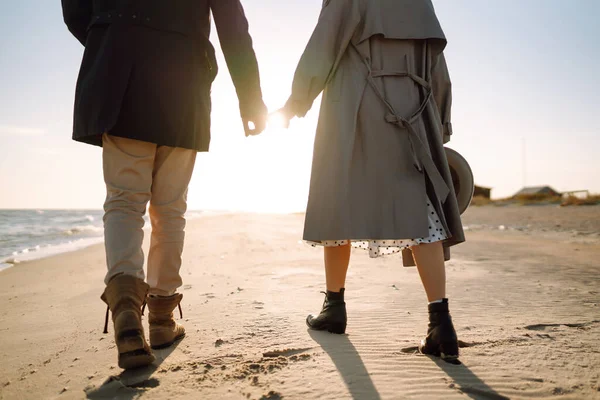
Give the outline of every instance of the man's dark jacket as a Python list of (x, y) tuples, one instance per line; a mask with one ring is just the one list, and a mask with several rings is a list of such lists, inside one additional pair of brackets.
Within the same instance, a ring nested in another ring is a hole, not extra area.
[(85, 46), (85, 50), (76, 89), (73, 140), (102, 146), (102, 133), (169, 146), (208, 151), (210, 139), (210, 89), (217, 72), (214, 48), (209, 42), (211, 10), (228, 67), (237, 91), (242, 118), (251, 119), (266, 110), (262, 97), (257, 63), (248, 29), (248, 23), (239, 0), (62, 0), (63, 16), (70, 31)]

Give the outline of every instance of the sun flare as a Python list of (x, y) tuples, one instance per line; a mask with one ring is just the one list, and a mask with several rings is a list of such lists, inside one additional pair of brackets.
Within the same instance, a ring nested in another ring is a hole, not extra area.
[(285, 117), (281, 111), (277, 111), (269, 115), (268, 122), (268, 129), (271, 130), (280, 130), (287, 129), (289, 126), (289, 120)]

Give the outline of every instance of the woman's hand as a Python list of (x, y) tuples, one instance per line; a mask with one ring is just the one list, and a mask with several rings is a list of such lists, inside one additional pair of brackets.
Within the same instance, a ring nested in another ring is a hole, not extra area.
[(269, 115), (269, 124), (284, 128), (288, 130), (290, 123), (291, 119), (293, 119), (295, 115), (289, 111), (287, 107), (284, 107), (270, 114)]

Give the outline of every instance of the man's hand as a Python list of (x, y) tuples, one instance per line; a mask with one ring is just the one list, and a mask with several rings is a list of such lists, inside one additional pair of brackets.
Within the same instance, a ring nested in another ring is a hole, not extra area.
[(267, 108), (261, 100), (258, 107), (249, 108), (245, 108), (242, 114), (242, 119), (244, 127), (245, 135), (246, 137), (259, 135), (261, 133), (266, 129), (268, 114)]
[(266, 112), (264, 112), (257, 116), (252, 118), (247, 119), (243, 119), (244, 128), (246, 137), (259, 135), (261, 133), (265, 130), (267, 122), (267, 118), (268, 116)]

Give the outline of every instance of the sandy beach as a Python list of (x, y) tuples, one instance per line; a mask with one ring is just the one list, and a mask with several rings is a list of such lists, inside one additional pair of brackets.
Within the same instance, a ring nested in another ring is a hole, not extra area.
[(102, 334), (105, 306), (99, 299), (103, 289), (104, 255), (103, 245), (21, 264), (0, 273), (0, 399), (179, 399), (507, 399), (600, 399), (600, 207), (504, 206), (471, 207), (463, 217), (468, 242), (453, 249), (453, 258), (447, 265), (451, 310), (462, 345), (461, 365), (453, 365), (415, 353), (415, 348), (427, 329), (426, 299), (415, 268), (402, 268), (400, 255), (372, 260), (362, 250), (353, 250), (346, 295), (349, 316), (347, 336), (308, 331), (303, 321), (308, 313), (318, 311), (323, 300), (324, 280), (321, 251), (301, 242), (303, 215), (224, 214), (203, 216), (188, 223), (184, 260), (183, 317), (188, 336), (173, 348), (155, 352), (158, 361), (149, 368), (124, 372), (117, 367), (112, 327), (109, 334)]

